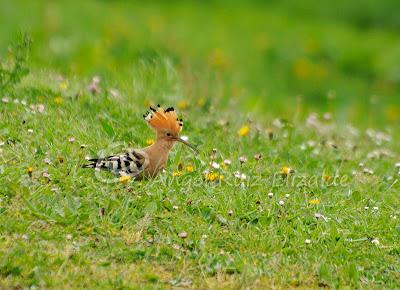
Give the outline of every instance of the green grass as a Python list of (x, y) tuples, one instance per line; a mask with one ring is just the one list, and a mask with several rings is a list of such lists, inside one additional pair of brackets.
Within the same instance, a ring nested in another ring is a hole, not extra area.
[[(29, 74), (16, 84), (2, 89), (0, 97), (10, 100), (0, 104), (0, 288), (132, 288), (268, 288), (400, 288), (400, 236), (399, 169), (394, 165), (400, 161), (399, 36), (392, 30), (398, 25), (395, 18), (381, 18), (382, 11), (390, 11), (390, 1), (382, 3), (375, 12), (361, 10), (358, 18), (335, 15), (333, 8), (327, 17), (305, 13), (311, 0), (299, 5), (299, 12), (286, 16), (287, 3), (221, 5), (217, 3), (127, 4), (121, 1), (97, 1), (48, 3), (44, 1), (3, 3), (0, 13), (0, 44), (2, 60), (8, 59), (7, 47), (21, 28), (33, 36)], [(155, 179), (127, 183), (103, 183), (111, 175), (80, 168), (87, 156), (96, 157), (102, 149), (108, 154), (132, 147), (142, 147), (154, 135), (141, 118), (149, 103), (176, 106), (185, 123), (183, 133), (202, 151), (197, 155), (179, 144), (172, 151), (166, 171)], [(87, 88), (95, 74), (101, 76), (100, 93), (92, 95)], [(209, 166), (213, 147), (218, 150), (214, 160), (219, 164), (228, 158), (233, 164), (215, 169)], [(221, 182), (205, 181), (205, 169), (225, 176)], [(238, 130), (244, 126), (251, 127), (248, 136), (238, 136)], [(285, 177), (280, 173), (285, 165), (295, 171)], [(237, 170), (246, 175), (246, 181), (235, 178)], [(352, 4), (346, 4), (350, 15), (358, 10)], [(248, 161), (240, 165), (239, 156), (246, 156)], [(195, 167), (193, 172), (186, 172), (187, 165)], [(262, 153), (259, 162), (252, 157)], [(328, 111), (332, 118), (323, 118)]]

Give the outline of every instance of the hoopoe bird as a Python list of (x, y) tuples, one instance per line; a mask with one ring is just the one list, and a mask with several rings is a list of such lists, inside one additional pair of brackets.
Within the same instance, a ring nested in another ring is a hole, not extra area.
[(198, 152), (197, 148), (178, 136), (183, 127), (183, 120), (177, 118), (177, 114), (172, 106), (164, 110), (159, 104), (156, 109), (150, 106), (150, 111), (146, 112), (143, 116), (148, 125), (156, 132), (156, 141), (151, 145), (142, 149), (134, 149), (118, 155), (101, 158), (89, 159), (91, 163), (83, 166), (85, 168), (105, 169), (113, 172), (121, 176), (126, 175), (130, 176), (138, 180), (144, 178), (150, 178), (155, 176), (165, 168), (168, 158), (169, 153), (174, 146), (176, 142), (180, 142), (188, 146), (196, 152)]

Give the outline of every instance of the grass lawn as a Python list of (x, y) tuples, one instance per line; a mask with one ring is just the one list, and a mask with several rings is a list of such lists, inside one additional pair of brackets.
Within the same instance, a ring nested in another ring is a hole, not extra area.
[[(396, 31), (400, 24), (393, 14), (392, 1), (377, 2), (375, 10), (342, 0), (346, 13), (331, 3), (319, 11), (312, 0), (299, 1), (294, 12), (287, 1), (263, 3), (188, 2), (127, 4), (123, 1), (70, 1), (50, 2), (40, 0), (2, 2), (0, 14), (0, 225), (0, 289), (7, 289), (138, 289), (191, 288), (195, 289), (342, 288), (400, 288), (400, 272), (400, 37)], [(147, 146), (155, 137), (142, 118), (149, 104), (174, 106), (185, 122), (182, 133), (201, 150), (198, 155), (178, 143), (171, 154), (165, 172), (151, 180), (121, 182), (110, 174), (81, 168), (87, 158)], [(19, 31), (27, 31), (33, 40), (27, 63), (24, 48), (12, 46)], [(7, 83), (17, 55), (22, 68), (14, 70), (13, 79)]]

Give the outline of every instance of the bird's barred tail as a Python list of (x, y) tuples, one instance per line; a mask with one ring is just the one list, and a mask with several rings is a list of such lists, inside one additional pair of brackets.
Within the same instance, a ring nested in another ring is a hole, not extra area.
[(97, 163), (99, 159), (91, 159), (87, 161), (91, 162), (92, 163), (82, 165), (82, 168), (95, 168), (97, 167)]
[(134, 150), (120, 155), (114, 156), (110, 156), (103, 158), (88, 159), (89, 163), (82, 166), (84, 168), (93, 168), (113, 171), (113, 172), (121, 174), (129, 174), (136, 175), (143, 171), (144, 167), (145, 157), (138, 152)]

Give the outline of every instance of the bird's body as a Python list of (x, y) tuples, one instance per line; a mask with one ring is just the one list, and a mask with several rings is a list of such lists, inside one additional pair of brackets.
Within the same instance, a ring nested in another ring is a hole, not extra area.
[(161, 171), (165, 168), (168, 158), (169, 153), (177, 141), (185, 144), (194, 149), (190, 144), (183, 140), (178, 135), (183, 126), (182, 119), (177, 119), (176, 114), (173, 108), (169, 108), (164, 111), (159, 105), (157, 110), (151, 107), (151, 111), (144, 115), (144, 118), (155, 131), (157, 136), (155, 143), (142, 149), (132, 149), (122, 154), (101, 158), (89, 159), (91, 163), (83, 166), (86, 168), (92, 168), (108, 170), (120, 175), (128, 175), (136, 179), (149, 178), (156, 176)]

